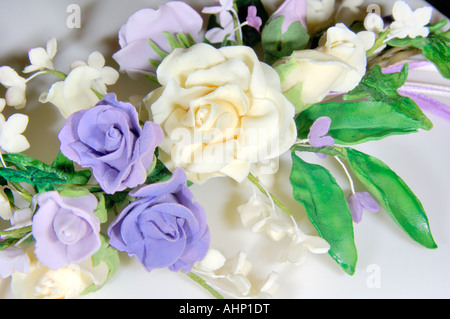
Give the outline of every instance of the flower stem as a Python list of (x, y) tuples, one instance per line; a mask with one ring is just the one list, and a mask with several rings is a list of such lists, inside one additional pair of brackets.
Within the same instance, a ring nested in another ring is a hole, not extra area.
[(206, 281), (197, 275), (192, 272), (188, 273), (185, 273), (183, 270), (182, 272), (194, 281), (204, 288), (213, 296), (217, 299), (224, 299), (224, 297), (207, 283)]
[(265, 189), (260, 183), (259, 179), (251, 174), (252, 173), (249, 173), (248, 178), (262, 193), (273, 201), (279, 208), (285, 212), (290, 216), (293, 216), (292, 212), (290, 211), (288, 207), (287, 207), (277, 199), (274, 195), (267, 191)]
[(236, 37), (236, 41), (238, 45), (243, 45), (242, 34), (242, 30), (241, 26), (237, 12), (238, 12), (238, 8), (236, 2), (235, 2), (233, 7), (235, 8), (232, 10), (231, 11), (234, 17), (234, 24)]

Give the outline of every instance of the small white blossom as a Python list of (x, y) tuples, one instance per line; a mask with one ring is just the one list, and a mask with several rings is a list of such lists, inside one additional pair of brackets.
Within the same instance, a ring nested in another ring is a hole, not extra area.
[(25, 94), (26, 88), (26, 79), (18, 75), (15, 70), (8, 66), (2, 66), (0, 69), (0, 82), (7, 90), (5, 96), (7, 106), (8, 105), (19, 109), (24, 107), (26, 103), (26, 98)]
[(57, 50), (57, 42), (55, 38), (51, 38), (47, 43), (46, 49), (41, 47), (30, 49), (28, 53), (29, 58), (31, 65), (27, 66), (23, 71), (24, 73), (28, 73), (44, 69), (50, 70), (54, 70), (53, 60), (56, 54)]
[(105, 60), (103, 56), (100, 52), (96, 51), (89, 55), (87, 62), (81, 61), (77, 61), (72, 64), (72, 69), (81, 66), (87, 66), (92, 68), (100, 72), (100, 77), (94, 80), (91, 86), (91, 88), (103, 95), (107, 93), (106, 85), (112, 85), (116, 83), (119, 77), (119, 72), (111, 67), (105, 66)]
[(29, 272), (30, 266), (30, 260), (26, 253), (23, 249), (16, 247), (12, 246), (7, 248), (4, 250), (0, 251), (0, 277), (5, 278), (9, 277), (13, 272), (17, 271), (25, 274)]
[(366, 16), (364, 20), (364, 26), (367, 31), (371, 31), (377, 33), (381, 33), (384, 29), (384, 22), (382, 18), (378, 14), (370, 12)]
[(226, 260), (225, 256), (218, 250), (216, 249), (210, 248), (207, 253), (205, 257), (199, 262), (195, 264), (195, 268), (196, 270), (208, 273), (213, 273), (219, 269), (225, 264)]
[(24, 151), (28, 149), (30, 145), (26, 138), (22, 134), (25, 130), (28, 124), (29, 117), (25, 115), (17, 113), (12, 115), (6, 121), (2, 114), (0, 114), (0, 148), (9, 153), (19, 153)]
[(66, 118), (71, 114), (77, 111), (93, 107), (100, 100), (93, 90), (103, 95), (107, 93), (106, 86), (114, 84), (118, 79), (119, 73), (111, 67), (105, 67), (105, 58), (98, 52), (94, 52), (89, 57), (87, 63), (83, 61), (77, 61), (72, 65), (72, 69), (64, 81), (60, 81), (53, 84), (48, 93), (42, 93), (39, 99), (41, 103), (49, 102), (57, 106), (63, 116)]
[(395, 21), (390, 25), (390, 38), (404, 38), (408, 37), (413, 38), (420, 36), (426, 37), (429, 33), (429, 29), (425, 26), (430, 23), (431, 18), (432, 14), (432, 8), (428, 6), (426, 7), (419, 8), (413, 11), (409, 5), (403, 1), (396, 1), (393, 7), (392, 15)]
[(302, 264), (305, 259), (307, 255), (308, 251), (315, 254), (324, 254), (328, 252), (330, 248), (330, 246), (323, 238), (315, 236), (310, 236), (298, 233), (298, 235), (294, 237), (292, 241), (281, 260), (283, 262), (290, 262), (296, 265)]

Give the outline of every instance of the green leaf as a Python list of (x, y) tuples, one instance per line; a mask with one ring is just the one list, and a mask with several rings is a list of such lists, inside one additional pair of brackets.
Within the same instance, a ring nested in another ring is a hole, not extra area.
[(401, 96), (397, 91), (405, 82), (407, 78), (409, 65), (405, 64), (400, 73), (383, 74), (380, 66), (378, 65), (374, 66), (363, 78), (357, 87), (343, 96), (344, 101), (355, 100), (363, 98), (368, 98), (379, 102), (383, 102), (393, 107), (396, 112), (404, 114), (407, 118), (415, 119), (422, 123), (421, 128), (427, 130), (431, 129), (433, 125), (429, 119), (424, 114), (414, 101), (408, 97)]
[(384, 102), (372, 101), (358, 101), (354, 102), (333, 102), (314, 105), (299, 114), (296, 120), (296, 124), (298, 132), (298, 138), (303, 139), (307, 139), (311, 125), (320, 117), (325, 116), (331, 119), (330, 129), (327, 135), (335, 139), (336, 144), (351, 145), (367, 142), (368, 141), (379, 140), (392, 135), (407, 134), (415, 132), (419, 129), (427, 128), (428, 123), (423, 122), (422, 112), (418, 110), (405, 113), (401, 112), (398, 108)]
[(261, 35), (263, 48), (264, 49), (265, 59), (267, 63), (272, 64), (280, 59), (291, 55), (293, 51), (305, 49), (309, 41), (310, 37), (301, 22), (298, 21), (291, 24), (285, 33), (282, 33), (282, 27), (284, 19), (285, 19), (283, 15), (269, 21), (264, 28)]
[[(73, 162), (68, 159), (60, 152), (55, 159), (53, 163), (49, 165), (24, 154), (10, 153), (2, 155), (7, 165), (16, 167), (18, 171), (21, 171), (25, 174), (17, 173), (17, 175), (22, 175), (23, 179), (22, 181), (35, 185), (39, 185), (45, 189), (45, 184), (47, 183), (51, 185), (56, 184), (65, 184), (63, 183), (78, 185), (86, 185), (91, 176), (90, 170), (76, 171), (74, 167)], [(26, 180), (26, 174), (32, 174), (28, 180)]]
[(434, 64), (437, 68), (442, 76), (450, 80), (450, 50), (448, 33), (431, 33), (426, 37), (422, 37), (399, 39), (395, 39), (388, 41), (388, 45), (395, 47), (411, 46), (420, 50), (421, 50), (425, 58)]
[(95, 216), (99, 217), (100, 223), (104, 223), (108, 221), (108, 217), (107, 216), (108, 212), (106, 208), (106, 201), (104, 195), (101, 193), (95, 193), (94, 195), (96, 196), (98, 200), (98, 204), (95, 211), (94, 212)]
[(327, 169), (319, 165), (311, 164), (305, 162), (292, 153), (293, 166), (290, 176), (290, 181), (293, 188), (293, 194), (296, 201), (300, 203), (304, 207), (309, 218), (321, 237), (325, 239), (330, 245), (330, 249), (329, 253), (347, 274), (353, 275), (355, 271), (357, 260), (357, 253), (354, 241), (353, 223), (350, 211), (344, 194), (334, 178)]
[(399, 226), (416, 241), (427, 248), (438, 248), (431, 234), (427, 216), (421, 203), (404, 181), (384, 163), (378, 159), (347, 147), (346, 151), (349, 163), (352, 171), (358, 179), (382, 206), (386, 211)]
[(111, 277), (115, 274), (119, 267), (120, 262), (119, 255), (118, 251), (109, 245), (109, 240), (102, 235), (100, 236), (102, 243), (101, 248), (95, 253), (91, 256), (94, 267), (97, 267), (102, 261), (106, 264), (109, 269), (108, 275), (105, 281), (102, 285), (98, 286), (93, 284), (84, 290), (83, 294), (91, 293), (101, 289)]

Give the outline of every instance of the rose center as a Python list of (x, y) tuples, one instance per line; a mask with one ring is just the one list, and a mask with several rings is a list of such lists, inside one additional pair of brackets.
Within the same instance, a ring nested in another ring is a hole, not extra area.
[(105, 149), (108, 151), (112, 151), (117, 149), (120, 145), (122, 138), (122, 132), (118, 129), (113, 126), (108, 129), (108, 130), (105, 135)]
[(59, 241), (65, 245), (69, 245), (77, 243), (86, 233), (88, 228), (85, 221), (70, 212), (59, 212), (55, 217), (53, 221), (53, 229), (56, 236)]

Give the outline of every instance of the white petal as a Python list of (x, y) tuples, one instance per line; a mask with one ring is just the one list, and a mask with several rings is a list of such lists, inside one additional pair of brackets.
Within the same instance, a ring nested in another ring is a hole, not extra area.
[(25, 85), (25, 79), (19, 76), (17, 72), (15, 70), (8, 66), (2, 66), (4, 67), (0, 67), (0, 83), (6, 87), (11, 87), (20, 85), (21, 86)]
[(87, 62), (89, 66), (98, 70), (101, 70), (105, 64), (105, 60), (103, 56), (100, 52), (96, 51), (89, 55), (88, 60)]
[(47, 47), (46, 45), (47, 52), (50, 58), (53, 59), (55, 56), (57, 52), (57, 42), (56, 38), (51, 38), (47, 43)]
[(44, 68), (53, 69), (53, 64), (46, 50), (40, 47), (39, 48), (35, 48), (30, 50), (28, 56), (29, 54), (29, 61), (30, 59), (31, 64), (39, 68)]
[(248, 295), (252, 287), (251, 283), (245, 275), (237, 274), (227, 275), (227, 279), (233, 283), (238, 291), (244, 296)]
[(280, 275), (276, 272), (271, 272), (263, 285), (260, 290), (261, 292), (269, 295), (270, 296), (274, 296), (279, 287), (279, 285), (276, 281), (278, 280), (279, 276)]
[(199, 268), (204, 271), (213, 272), (219, 269), (225, 264), (226, 260), (225, 256), (219, 251), (213, 248), (209, 249), (206, 255), (202, 261), (196, 264), (197, 268)]
[(8, 118), (5, 129), (11, 134), (16, 134), (23, 133), (28, 125), (29, 119), (27, 115), (26, 115), (18, 113), (12, 115)]
[(0, 111), (1, 113), (6, 105), (6, 100), (2, 98), (0, 98)]
[(25, 106), (26, 102), (26, 98), (25, 94), (26, 86), (24, 85), (20, 85), (16, 86), (13, 86), (8, 89), (7, 90), (5, 96), (6, 101), (7, 105), (14, 107), (18, 109), (22, 108)]
[(235, 274), (240, 274), (245, 276), (249, 273), (252, 266), (251, 262), (247, 260), (247, 256), (246, 252), (242, 251), (241, 250), (235, 258), (232, 267), (232, 273)]
[(104, 67), (101, 71), (101, 77), (103, 82), (107, 85), (112, 85), (116, 83), (119, 78), (119, 72), (114, 69), (115, 68), (109, 67)]
[(329, 252), (330, 246), (327, 241), (320, 237), (314, 236), (308, 236), (302, 243), (305, 248), (306, 248), (311, 252), (315, 254), (324, 254)]

